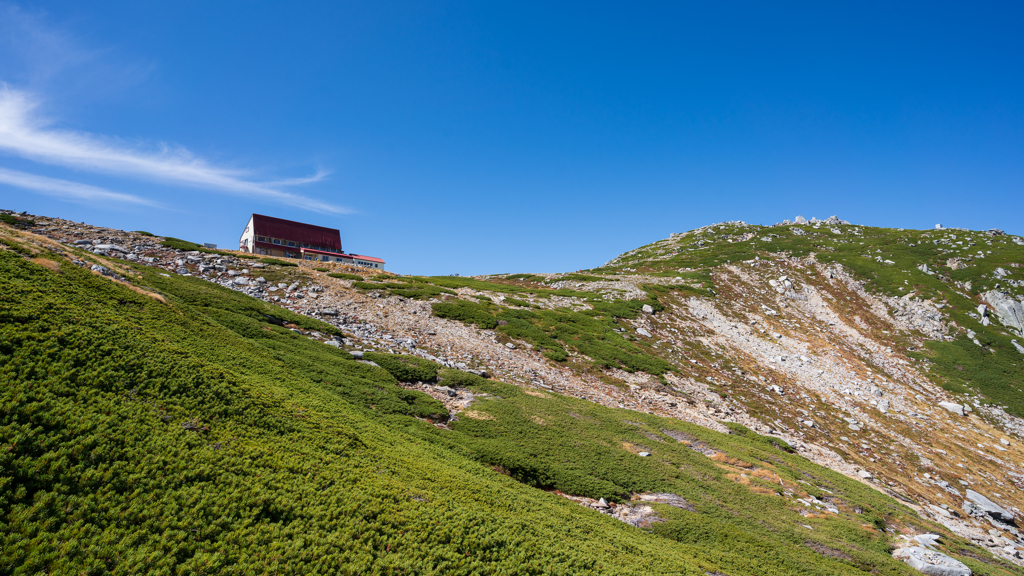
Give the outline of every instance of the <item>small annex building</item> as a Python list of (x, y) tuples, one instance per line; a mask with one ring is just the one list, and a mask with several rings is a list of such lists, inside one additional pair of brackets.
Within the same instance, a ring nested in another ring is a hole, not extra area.
[(339, 230), (257, 214), (252, 214), (240, 238), (239, 251), (274, 257), (293, 258), (311, 261), (334, 262), (379, 269), (383, 269), (385, 261), (379, 258), (354, 254), (347, 254), (343, 251)]

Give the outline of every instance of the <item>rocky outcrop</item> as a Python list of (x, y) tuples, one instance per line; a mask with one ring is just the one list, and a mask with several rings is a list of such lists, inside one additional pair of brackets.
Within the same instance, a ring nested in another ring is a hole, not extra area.
[(1009, 295), (998, 290), (992, 290), (981, 295), (982, 297), (991, 306), (1002, 324), (1014, 330), (1019, 334), (1024, 334), (1024, 303), (1018, 301)]
[(893, 554), (894, 558), (901, 559), (918, 571), (929, 576), (969, 576), (973, 573), (966, 565), (944, 554), (918, 546), (897, 549)]
[(996, 520), (1006, 523), (1013, 522), (1014, 518), (1013, 514), (984, 496), (972, 490), (968, 489), (966, 492), (966, 497), (968, 501), (964, 503), (965, 510), (970, 514), (980, 513), (991, 517)]

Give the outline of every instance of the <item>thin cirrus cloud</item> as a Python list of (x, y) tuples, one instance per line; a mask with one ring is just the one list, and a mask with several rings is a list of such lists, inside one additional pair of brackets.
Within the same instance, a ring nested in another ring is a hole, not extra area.
[(118, 202), (142, 206), (157, 207), (162, 207), (159, 203), (134, 195), (116, 192), (102, 188), (71, 181), (46, 177), (28, 173), (0, 168), (0, 183), (53, 196), (74, 200), (87, 201)]
[(36, 113), (38, 103), (26, 93), (4, 87), (0, 89), (0, 150), (37, 162), (58, 165), (77, 169), (124, 176), (130, 176), (212, 190), (230, 194), (258, 196), (266, 200), (322, 213), (341, 214), (352, 213), (350, 209), (285, 191), (280, 188), (318, 182), (327, 175), (322, 171), (312, 176), (271, 182), (260, 182), (246, 178), (246, 172), (213, 166), (183, 149), (172, 149), (165, 146), (154, 152), (127, 145), (116, 139), (102, 138), (86, 133), (50, 129)]

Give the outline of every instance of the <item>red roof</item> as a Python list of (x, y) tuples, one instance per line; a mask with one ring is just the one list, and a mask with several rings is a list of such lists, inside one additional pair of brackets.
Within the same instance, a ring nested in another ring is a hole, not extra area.
[(374, 257), (365, 256), (353, 254), (349, 254), (348, 257), (359, 259), (372, 262), (385, 263), (385, 261), (381, 259)]
[(306, 244), (318, 246), (325, 248), (341, 250), (342, 247), (339, 230), (272, 217), (257, 214), (253, 214), (252, 217), (255, 235), (266, 236), (295, 242), (297, 244)]

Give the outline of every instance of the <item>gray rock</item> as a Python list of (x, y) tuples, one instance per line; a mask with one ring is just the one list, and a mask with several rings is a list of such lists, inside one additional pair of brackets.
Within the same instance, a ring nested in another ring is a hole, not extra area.
[(963, 405), (953, 403), (949, 402), (940, 402), (939, 406), (948, 410), (960, 416), (964, 416), (965, 414)]
[(993, 310), (1002, 324), (1014, 330), (1019, 334), (1024, 334), (1024, 305), (1007, 294), (997, 290), (992, 290), (982, 294), (982, 298), (990, 304)]
[(649, 452), (640, 452), (639, 451), (638, 456), (643, 457), (647, 457), (651, 455)]
[(105, 276), (110, 276), (114, 274), (107, 268), (97, 264), (91, 265), (91, 271), (99, 273)]
[(509, 342), (505, 344), (505, 347), (509, 349), (514, 349), (516, 348), (515, 344)]
[(651, 333), (649, 332), (643, 328), (636, 328), (636, 333), (642, 336), (647, 337), (651, 337)]
[(968, 489), (966, 493), (967, 500), (974, 504), (974, 508), (998, 520), (1005, 522), (1012, 522), (1015, 516), (1010, 512), (982, 495), (972, 490)]
[(361, 351), (352, 351), (351, 354), (355, 359), (359, 360), (363, 359), (363, 352)]
[[(926, 548), (934, 548), (940, 536), (935, 534), (920, 534), (912, 538), (922, 546)], [(948, 512), (946, 515), (948, 516)]]
[(126, 248), (115, 244), (98, 244), (94, 246), (94, 250), (114, 251), (125, 253), (131, 252)]
[(1024, 347), (1015, 340), (1011, 340), (1011, 342), (1016, 349), (1021, 353), (1024, 354)]
[(944, 554), (918, 546), (901, 548), (893, 552), (893, 557), (904, 561), (913, 568), (929, 576), (971, 576), (972, 572), (966, 565)]
[(337, 348), (340, 348), (341, 343), (335, 340), (329, 340), (324, 342), (324, 344)]
[(803, 216), (799, 215), (795, 218), (794, 222), (797, 224), (803, 224), (807, 223), (807, 221)]
[(654, 311), (653, 307), (647, 304), (643, 304), (642, 311), (647, 314), (652, 314), (655, 312)]

